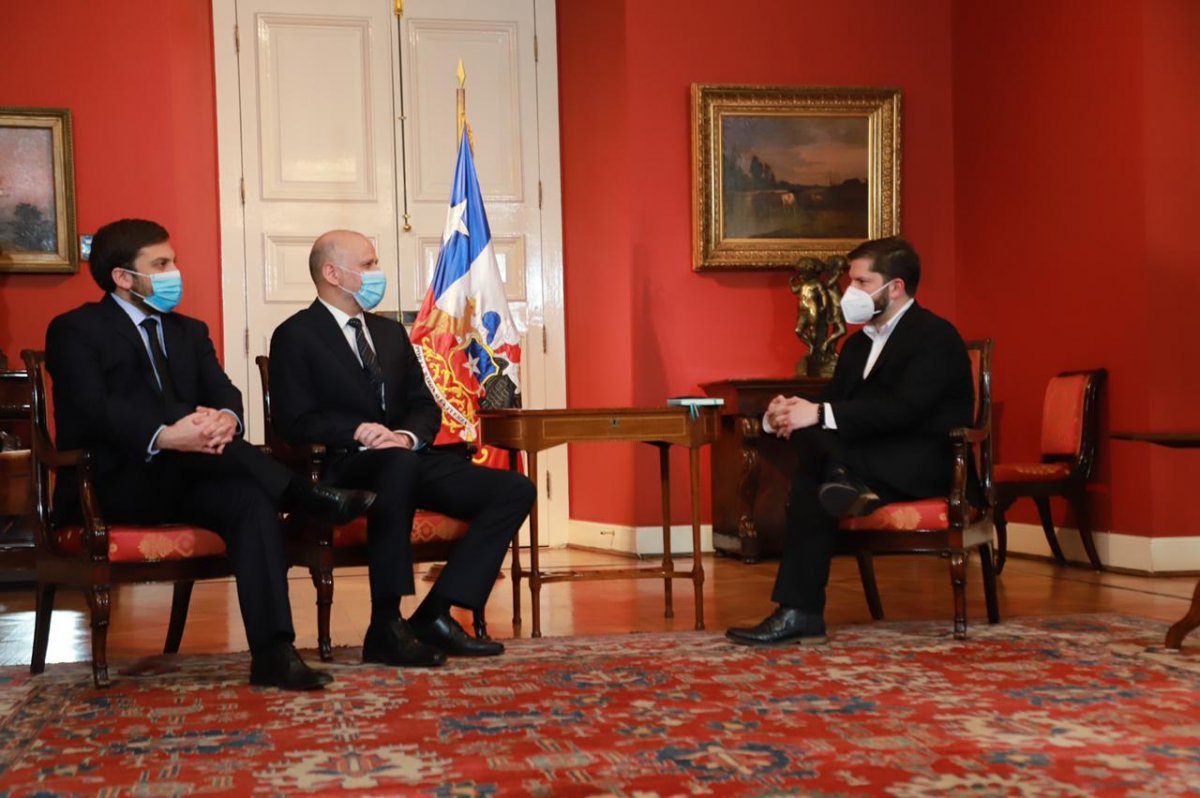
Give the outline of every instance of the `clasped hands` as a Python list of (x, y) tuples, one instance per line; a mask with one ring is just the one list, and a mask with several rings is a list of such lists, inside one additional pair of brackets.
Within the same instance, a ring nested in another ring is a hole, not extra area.
[(778, 395), (771, 400), (766, 412), (766, 418), (771, 430), (778, 437), (787, 439), (794, 431), (816, 425), (818, 421), (818, 404), (799, 397), (786, 397)]
[(354, 440), (367, 449), (405, 448), (411, 450), (413, 443), (411, 439), (407, 434), (394, 431), (379, 423), (368, 422), (359, 424), (354, 435)]
[(226, 446), (237, 434), (239, 421), (232, 413), (205, 407), (199, 405), (196, 410), (162, 429), (155, 441), (157, 449), (212, 454), (221, 454)]

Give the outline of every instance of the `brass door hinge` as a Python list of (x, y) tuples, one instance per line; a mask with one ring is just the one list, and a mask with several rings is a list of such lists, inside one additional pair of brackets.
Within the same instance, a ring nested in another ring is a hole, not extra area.
[(240, 31), (239, 26), (235, 23), (234, 30), (234, 34), (235, 54), (240, 55)]

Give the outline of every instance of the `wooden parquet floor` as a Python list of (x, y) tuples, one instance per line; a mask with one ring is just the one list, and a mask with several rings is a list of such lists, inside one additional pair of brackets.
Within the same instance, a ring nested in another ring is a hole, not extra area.
[[(1187, 611), (1196, 576), (1148, 577), (1096, 572), (1077, 567), (1062, 568), (1039, 561), (1011, 557), (999, 581), (1001, 618), (1095, 612), (1118, 612), (1163, 621), (1163, 631)], [(542, 587), (542, 628), (547, 636), (693, 629), (691, 582), (675, 580), (675, 618), (664, 619), (662, 585), (658, 580), (558, 583)], [(756, 622), (773, 609), (769, 596), (778, 563), (769, 561), (751, 565), (711, 555), (704, 558), (706, 627), (713, 630)], [(948, 564), (936, 557), (892, 557), (877, 560), (879, 584), (888, 620), (944, 619), (949, 629), (952, 614)], [(120, 587), (113, 595), (109, 645), (109, 659), (150, 655), (161, 651), (172, 596), (169, 584)], [(232, 580), (197, 583), (181, 651), (241, 651), (246, 645)], [(336, 571), (332, 629), (333, 645), (360, 645), (368, 621), (369, 600), (365, 568)], [(30, 658), (34, 606), (32, 589), (0, 586), (0, 665), (28, 664)], [(77, 591), (60, 591), (52, 624), (48, 662), (86, 661), (91, 654), (85, 602)], [(853, 559), (839, 557), (833, 564), (826, 618), (831, 625), (871, 622)], [(305, 571), (291, 571), (290, 593), (300, 648), (313, 648), (316, 640), (315, 593)], [(627, 558), (575, 549), (546, 550), (542, 555), (543, 567), (616, 567), (629, 565)], [(497, 582), (487, 609), (490, 633), (500, 639), (513, 637), (511, 582), (507, 574)], [(978, 562), (972, 562), (968, 577), (969, 623), (986, 623)], [(527, 585), (522, 585), (525, 624), (518, 634), (529, 635), (529, 599)], [(405, 615), (414, 609), (421, 596), (404, 600)], [(418, 577), (418, 592), (426, 592), (431, 582)], [(690, 562), (677, 560), (677, 567), (690, 567)], [(469, 628), (469, 613), (459, 616)]]

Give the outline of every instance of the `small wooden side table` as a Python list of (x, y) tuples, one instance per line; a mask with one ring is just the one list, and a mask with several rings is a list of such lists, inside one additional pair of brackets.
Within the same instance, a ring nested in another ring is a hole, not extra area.
[[(664, 580), (665, 618), (673, 617), (672, 578), (688, 578), (693, 580), (696, 630), (704, 629), (702, 588), (704, 577), (700, 548), (700, 448), (717, 440), (718, 416), (715, 407), (698, 408), (694, 415), (685, 407), (654, 408), (560, 409), (548, 410), (524, 409), (481, 412), (481, 443), (526, 453), (530, 479), (536, 484), (538, 452), (564, 443), (594, 441), (629, 441), (649, 443), (659, 448), (663, 514), (663, 558), (660, 566), (611, 569), (575, 569), (543, 572), (539, 566), (539, 530), (537, 504), (530, 513), (530, 569), (523, 572), (515, 540), (512, 561), (514, 628), (520, 625), (520, 581), (527, 572), (531, 595), (532, 637), (540, 637), (540, 589), (542, 584), (565, 581), (646, 578), (660, 578)], [(669, 448), (674, 444), (689, 448), (693, 555), (691, 571), (676, 571), (671, 553), (670, 524)]]
[[(1110, 437), (1114, 439), (1145, 442), (1171, 448), (1200, 448), (1200, 432), (1175, 431), (1171, 432), (1143, 432), (1115, 431), (1110, 433)], [(1168, 629), (1165, 641), (1165, 648), (1180, 649), (1184, 638), (1193, 630), (1200, 626), (1200, 581), (1198, 581), (1187, 614)]]

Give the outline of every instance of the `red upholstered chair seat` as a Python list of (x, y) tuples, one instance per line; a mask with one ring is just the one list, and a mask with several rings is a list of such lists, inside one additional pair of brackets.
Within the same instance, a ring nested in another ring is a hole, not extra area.
[[(465, 534), (468, 527), (467, 522), (436, 513), (425, 511), (418, 511), (414, 518), (411, 537), (413, 544), (420, 544), (434, 542), (449, 542), (461, 539)], [(333, 529), (333, 545), (337, 547), (365, 545), (367, 538), (367, 521), (361, 518)]]
[[(183, 525), (166, 525), (156, 527), (109, 525), (109, 542), (108, 561), (113, 562), (155, 562), (224, 555), (226, 551), (224, 541), (215, 533), (206, 529)], [(80, 556), (84, 555), (83, 530), (82, 526), (70, 526), (51, 530), (55, 547), (62, 553), (71, 556)]]
[(1035, 481), (1064, 478), (1071, 473), (1072, 464), (1064, 462), (1054, 462), (1052, 463), (1001, 464), (994, 465), (994, 480), (998, 482), (1012, 482)]
[[(948, 511), (948, 501), (943, 498), (931, 498), (917, 501), (889, 503), (883, 506), (866, 516), (842, 519), (838, 528), (848, 531), (862, 530), (885, 531), (949, 530)], [(972, 508), (967, 522), (978, 520), (980, 514), (977, 509)]]

